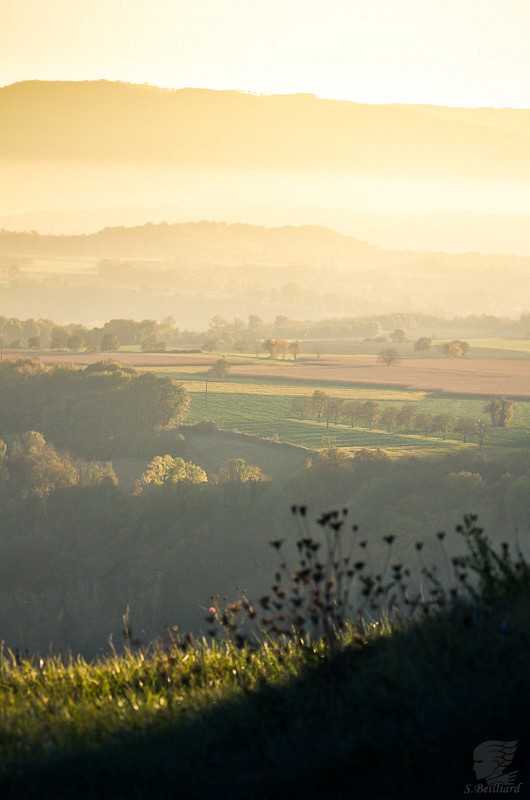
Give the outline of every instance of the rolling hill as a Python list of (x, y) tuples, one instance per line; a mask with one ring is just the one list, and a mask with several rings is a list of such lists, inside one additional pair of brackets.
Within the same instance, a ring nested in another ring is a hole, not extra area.
[(0, 88), (0, 151), (4, 159), (76, 160), (163, 163), (225, 169), (261, 169), (335, 171), (365, 174), (476, 179), (528, 180), (530, 176), (530, 109), (455, 109), (432, 106), (372, 105), (321, 99), (311, 95), (259, 96), (237, 92), (196, 89), (166, 90), (151, 86), (102, 81), (76, 82), (27, 81)]

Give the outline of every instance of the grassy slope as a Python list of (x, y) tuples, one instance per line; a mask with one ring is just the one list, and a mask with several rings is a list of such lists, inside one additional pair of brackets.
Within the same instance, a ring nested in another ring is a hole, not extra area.
[[(228, 460), (234, 458), (243, 458), (248, 464), (258, 464), (271, 479), (280, 483), (287, 480), (302, 470), (307, 459), (313, 453), (305, 448), (283, 443), (269, 442), (250, 436), (234, 434), (228, 431), (217, 431), (210, 433), (197, 433), (185, 427), (182, 430), (186, 440), (179, 446), (176, 454), (195, 464), (199, 464), (209, 475), (218, 474), (222, 465)], [(122, 485), (130, 486), (141, 477), (150, 459), (146, 458), (121, 458), (113, 460), (113, 467)]]
[(265, 441), (249, 436), (243, 436), (221, 431), (208, 434), (200, 434), (184, 429), (185, 441), (183, 448), (183, 457), (201, 465), (209, 474), (218, 473), (223, 463), (231, 458), (243, 458), (247, 463), (259, 465), (268, 476), (280, 483), (289, 479), (302, 470), (307, 459), (312, 453), (303, 447), (296, 447), (289, 444)]
[[(40, 670), (28, 665), (1, 668), (0, 789), (2, 798), (96, 798), (209, 797), (282, 797), (457, 798), (468, 783), (475, 783), (471, 753), (478, 743), (489, 739), (520, 740), (522, 758), (530, 735), (530, 699), (527, 670), (530, 636), (528, 595), (511, 604), (469, 611), (457, 608), (403, 630), (383, 624), (366, 633), (361, 642), (347, 635), (333, 654), (316, 645), (309, 654), (294, 648), (283, 656), (266, 649), (256, 654), (198, 646), (143, 658), (131, 654), (89, 665), (80, 661), (64, 666), (55, 661)], [(519, 761), (520, 779), (527, 779), (528, 765)]]

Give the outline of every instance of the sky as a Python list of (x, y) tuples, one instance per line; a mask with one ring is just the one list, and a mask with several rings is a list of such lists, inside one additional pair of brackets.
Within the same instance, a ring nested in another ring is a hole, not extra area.
[(196, 87), (240, 90), (266, 94), (306, 92), (324, 97), (371, 103), (423, 103), (459, 106), (530, 107), (530, 0), (45, 0), (0, 0), (0, 86), (28, 79), (57, 80), (107, 79), (151, 84), (169, 88)]

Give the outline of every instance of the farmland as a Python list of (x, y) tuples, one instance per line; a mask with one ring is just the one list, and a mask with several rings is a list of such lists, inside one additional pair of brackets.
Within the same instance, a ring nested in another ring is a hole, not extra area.
[[(530, 359), (521, 351), (513, 358), (473, 358), (459, 359), (404, 357), (399, 365), (389, 368), (378, 364), (376, 356), (367, 354), (353, 355), (324, 355), (319, 359), (309, 353), (296, 360), (275, 360), (230, 354), (226, 354), (231, 366), (232, 378), (266, 380), (276, 382), (335, 385), (373, 385), (432, 392), (444, 392), (452, 394), (477, 395), (505, 394), (515, 398), (530, 398)], [(136, 367), (159, 369), (172, 367), (183, 372), (204, 372), (221, 354), (184, 354), (172, 353), (150, 354), (122, 351), (106, 356)], [(49, 352), (37, 355), (48, 363), (94, 363), (102, 358), (102, 354), (69, 354)]]
[[(189, 421), (193, 423), (208, 418), (224, 429), (234, 429), (257, 436), (277, 438), (282, 441), (314, 449), (321, 448), (324, 437), (332, 435), (336, 445), (353, 450), (365, 447), (386, 449), (391, 455), (440, 453), (459, 447), (477, 447), (476, 443), (463, 444), (461, 435), (450, 433), (445, 441), (441, 437), (384, 430), (377, 427), (371, 431), (364, 427), (320, 422), (309, 419), (300, 420), (292, 410), (292, 398), (299, 396), (310, 396), (318, 385), (314, 383), (269, 383), (264, 380), (243, 382), (237, 378), (230, 378), (225, 381), (209, 381), (207, 398), (203, 374), (164, 371), (183, 382), (191, 397)], [(448, 413), (455, 417), (469, 416), (477, 419), (488, 416), (483, 413), (484, 399), (379, 387), (332, 385), (321, 386), (327, 393), (345, 400), (376, 400), (382, 409), (387, 405), (399, 407), (408, 402), (418, 404), (421, 411), (432, 415)], [(492, 431), (485, 444), (485, 450), (508, 448), (525, 448), (530, 446), (530, 402), (518, 402), (511, 427)]]
[[(147, 354), (129, 350), (104, 356), (134, 366), (142, 371), (155, 371), (183, 382), (191, 397), (189, 424), (208, 419), (224, 430), (234, 430), (257, 437), (266, 438), (313, 450), (323, 447), (324, 436), (333, 436), (337, 446), (353, 451), (360, 448), (381, 448), (394, 457), (416, 454), (427, 455), (477, 447), (476, 440), (464, 443), (460, 434), (448, 433), (445, 440), (439, 434), (427, 436), (415, 431), (387, 430), (375, 423), (373, 430), (343, 421), (337, 424), (299, 418), (292, 408), (293, 397), (310, 397), (316, 388), (345, 401), (377, 400), (381, 411), (389, 405), (417, 404), (421, 413), (433, 415), (448, 413), (454, 417), (488, 418), (484, 413), (485, 398), (493, 394), (508, 395), (517, 400), (515, 416), (509, 428), (493, 429), (485, 439), (484, 450), (488, 452), (530, 447), (530, 360), (524, 350), (524, 340), (508, 340), (514, 349), (515, 358), (507, 358), (503, 340), (478, 340), (474, 344), (475, 353), (483, 346), (500, 357), (457, 359), (406, 357), (397, 366), (390, 368), (379, 365), (373, 354), (315, 356), (305, 353), (298, 359), (274, 359), (229, 353), (225, 356), (230, 366), (227, 380), (209, 380), (207, 397), (205, 390), (205, 377), (210, 366), (221, 357), (220, 353), (169, 353)], [(92, 363), (102, 358), (102, 354), (70, 354), (48, 352), (39, 356), (49, 363)], [(283, 477), (287, 469), (280, 468)]]
[(477, 355), (486, 351), (494, 353), (498, 357), (512, 357), (516, 352), (530, 357), (530, 337), (523, 339), (503, 339), (499, 338), (481, 339), (470, 340), (469, 343)]
[[(336, 424), (298, 418), (292, 407), (293, 397), (310, 396), (317, 388), (344, 401), (377, 400), (381, 411), (388, 405), (398, 407), (409, 402), (417, 405), (421, 413), (432, 415), (449, 414), (454, 418), (465, 417), (489, 420), (484, 412), (485, 398), (492, 394), (507, 394), (517, 399), (515, 415), (510, 427), (491, 429), (483, 444), (485, 452), (516, 448), (528, 449), (530, 444), (530, 360), (526, 358), (520, 359), (495, 358), (481, 359), (406, 358), (399, 365), (390, 369), (377, 364), (371, 355), (334, 355), (319, 359), (306, 355), (297, 361), (242, 358), (228, 355), (231, 367), (228, 379), (221, 381), (209, 380), (207, 398), (205, 391), (206, 365), (193, 356), (174, 370), (167, 366), (159, 368), (162, 372), (183, 381), (192, 398), (189, 421), (193, 423), (207, 417), (224, 429), (234, 429), (257, 436), (274, 438), (311, 449), (320, 449), (326, 436), (333, 436), (336, 445), (351, 450), (362, 448), (382, 448), (393, 456), (447, 452), (459, 448), (477, 448), (477, 441), (464, 443), (460, 434), (449, 433), (445, 440), (438, 434), (429, 436), (397, 430), (386, 430), (376, 424), (373, 430), (344, 422)], [(495, 340), (485, 340), (484, 344), (491, 348)]]

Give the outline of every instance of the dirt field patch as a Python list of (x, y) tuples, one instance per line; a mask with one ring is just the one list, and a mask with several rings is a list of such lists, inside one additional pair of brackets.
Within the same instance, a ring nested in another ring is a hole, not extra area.
[[(516, 397), (530, 397), (530, 361), (502, 359), (452, 360), (407, 359), (394, 367), (385, 367), (378, 364), (375, 359), (351, 357), (343, 357), (340, 361), (330, 358), (318, 365), (301, 365), (289, 375), (299, 380), (318, 380), (333, 383), (347, 383), (381, 385), (408, 388), (416, 390), (437, 391), (460, 394), (505, 394)], [(257, 364), (250, 367), (234, 368), (231, 374), (269, 378), (286, 377), (285, 368), (261, 367)]]
[[(438, 391), (455, 394), (487, 395), (502, 394), (520, 398), (530, 398), (530, 359), (486, 358), (447, 359), (405, 358), (395, 367), (380, 366), (374, 356), (360, 355), (337, 355), (316, 360), (307, 356), (297, 360), (273, 361), (267, 358), (227, 357), (231, 367), (231, 379), (258, 379), (273, 383), (284, 381), (291, 383), (321, 383), (325, 385), (357, 385), (362, 384), (425, 391)], [(218, 354), (149, 354), (118, 352), (110, 354), (84, 354), (38, 353), (37, 357), (49, 364), (67, 363), (90, 364), (103, 359), (117, 360), (135, 367), (156, 369), (173, 368), (193, 372), (205, 371), (222, 356)], [(6, 357), (22, 355), (10, 353)]]

